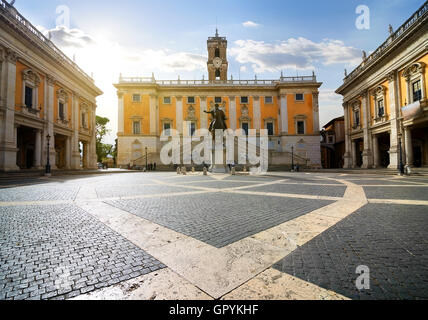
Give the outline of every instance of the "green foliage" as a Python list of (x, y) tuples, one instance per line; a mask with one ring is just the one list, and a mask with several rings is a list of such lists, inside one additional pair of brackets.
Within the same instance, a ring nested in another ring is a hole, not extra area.
[(102, 162), (108, 155), (113, 155), (113, 145), (109, 144), (105, 144), (102, 142), (104, 138), (104, 137), (111, 131), (107, 129), (107, 125), (110, 121), (108, 118), (104, 117), (96, 116), (96, 144), (97, 160), (98, 162)]

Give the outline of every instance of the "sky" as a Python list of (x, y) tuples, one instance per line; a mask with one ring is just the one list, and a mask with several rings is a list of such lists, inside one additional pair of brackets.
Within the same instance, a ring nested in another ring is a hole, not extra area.
[(349, 73), (361, 62), (362, 50), (370, 54), (387, 39), (389, 23), (397, 30), (426, 0), (302, 0), (298, 1), (282, 0), (219, 0), (215, 1), (175, 0), (122, 0), (118, 1), (104, 0), (16, 0), (14, 5), (22, 15), (46, 35), (84, 70), (95, 79), (96, 84), (104, 93), (97, 101), (97, 115), (109, 117), (111, 134), (104, 141), (113, 144), (117, 130), (117, 96), (113, 83), (117, 83), (120, 73), (124, 76), (151, 76), (153, 72), (156, 79), (198, 79), (207, 78), (207, 56), (206, 41), (209, 36), (214, 36), (217, 27), (220, 35), (228, 38), (229, 77), (247, 79), (279, 79), (282, 70), (284, 76), (309, 75), (314, 71), (322, 85), (320, 89), (320, 116), (321, 128), (333, 118), (343, 115), (342, 98), (334, 93), (343, 82), (345, 68)]

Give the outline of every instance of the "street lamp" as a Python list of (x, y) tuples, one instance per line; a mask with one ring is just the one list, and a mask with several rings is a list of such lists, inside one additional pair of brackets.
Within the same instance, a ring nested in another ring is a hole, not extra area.
[(398, 139), (399, 137), (399, 161), (398, 170), (400, 175), (404, 175), (404, 166), (403, 162), (402, 145), (402, 135), (400, 132)]
[(291, 146), (292, 154), (292, 171), (294, 171), (294, 146)]
[(45, 172), (46, 175), (50, 175), (51, 174), (50, 157), (50, 140), (51, 136), (49, 134), (46, 136), (47, 142), (47, 160)]
[(148, 169), (148, 159), (147, 152), (148, 148), (146, 146), (145, 148), (145, 152), (146, 164), (145, 168), (146, 166), (146, 172)]

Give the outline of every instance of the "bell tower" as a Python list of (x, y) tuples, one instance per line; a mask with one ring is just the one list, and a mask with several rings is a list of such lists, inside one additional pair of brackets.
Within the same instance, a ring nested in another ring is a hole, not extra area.
[(207, 65), (208, 67), (209, 81), (226, 81), (227, 79), (228, 64), (227, 57), (227, 42), (226, 37), (220, 37), (216, 28), (215, 37), (209, 37), (207, 42), (208, 52), (208, 60)]

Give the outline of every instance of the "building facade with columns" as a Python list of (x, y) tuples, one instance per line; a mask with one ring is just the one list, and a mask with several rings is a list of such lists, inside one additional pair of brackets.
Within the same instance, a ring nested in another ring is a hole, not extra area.
[(388, 168), (397, 169), (400, 163), (400, 154), (403, 164), (409, 167), (428, 165), (428, 107), (427, 103), (428, 75), (427, 71), (428, 61), (428, 1), (395, 31), (390, 25), (389, 30), (390, 34), (386, 41), (369, 56), (363, 55), (363, 61), (351, 74), (345, 74), (344, 84), (335, 92), (344, 96), (345, 133), (346, 151), (344, 157), (344, 168), (351, 168)]
[(16, 171), (28, 169), (41, 169), (47, 164), (48, 140), (49, 135), (49, 158), (52, 169), (97, 168), (95, 128), (96, 97), (103, 93), (95, 85), (93, 79), (87, 75), (15, 9), (4, 0), (0, 0), (0, 171)]
[[(118, 166), (145, 165), (147, 150), (147, 161), (160, 163), (159, 154), (163, 144), (160, 140), (162, 132), (174, 128), (181, 134), (185, 130), (192, 132), (198, 129), (209, 127), (211, 119), (204, 111), (210, 110), (217, 103), (226, 114), (228, 128), (235, 130), (241, 128), (247, 132), (251, 129), (267, 129), (269, 134), (269, 165), (291, 165), (291, 151), (295, 162), (312, 167), (320, 167), (320, 143), (318, 90), (321, 85), (317, 80), (315, 75), (296, 77), (281, 77), (276, 80), (234, 80), (228, 77), (227, 40), (216, 33), (215, 37), (210, 37), (207, 42), (208, 56), (207, 67), (208, 79), (196, 80), (156, 80), (154, 76), (145, 78), (121, 77), (116, 85), (118, 98)], [(189, 128), (183, 128), (185, 123)]]

